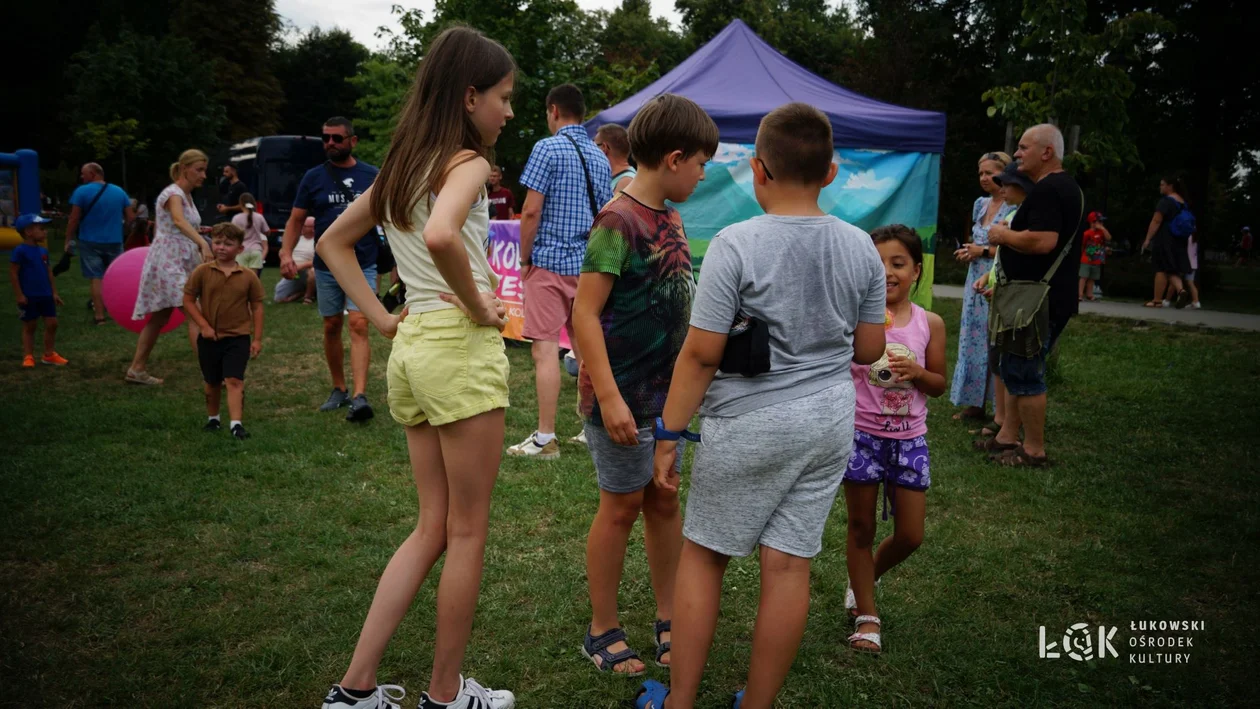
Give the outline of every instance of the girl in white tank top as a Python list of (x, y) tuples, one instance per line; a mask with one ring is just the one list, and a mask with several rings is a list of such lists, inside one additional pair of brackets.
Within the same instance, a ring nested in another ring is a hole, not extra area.
[[(419, 524), (406, 538), (384, 572), (347, 672), (327, 693), (323, 709), (360, 709), (397, 705), (406, 693), (396, 685), (377, 686), (376, 672), (386, 646), (438, 558), (445, 557), (436, 612), (436, 637), (445, 641), (436, 647), (428, 691), (420, 694), (419, 709), (440, 707), (510, 709), (516, 705), (511, 691), (489, 689), (459, 673), (477, 604), (492, 491), (503, 449), (505, 408), (508, 404), (508, 365), (501, 336), (505, 311), (493, 292), (497, 282), (484, 253), (489, 218), (484, 187), (490, 172), (490, 150), (512, 113), (510, 102), (515, 72), (514, 60), (502, 46), (468, 27), (448, 28), (428, 48), (378, 177), (362, 198), (354, 201), (323, 234), (316, 249), (343, 289), (381, 333), (394, 340), (388, 368), (390, 414), (405, 427), (412, 472), (420, 492)], [(384, 226), (408, 295), (408, 310), (393, 316), (377, 300), (355, 258), (354, 243), (377, 224)], [(448, 529), (459, 535), (448, 544)]]

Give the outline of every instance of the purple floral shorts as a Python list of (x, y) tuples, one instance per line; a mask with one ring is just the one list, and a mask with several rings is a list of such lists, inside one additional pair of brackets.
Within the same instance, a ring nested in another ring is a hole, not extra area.
[[(888, 487), (894, 485), (910, 490), (925, 491), (930, 487), (930, 457), (926, 437), (920, 436), (903, 440), (880, 437), (855, 429), (853, 451), (844, 475), (844, 482), (860, 484), (876, 484), (883, 482), (885, 486), (884, 492), (885, 508), (882, 519), (887, 519), (889, 506)], [(896, 514), (894, 504), (891, 513)]]

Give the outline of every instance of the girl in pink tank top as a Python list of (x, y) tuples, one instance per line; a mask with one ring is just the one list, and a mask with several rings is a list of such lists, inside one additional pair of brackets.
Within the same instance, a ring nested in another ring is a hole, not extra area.
[[(925, 494), (930, 484), (930, 460), (926, 437), (927, 397), (940, 397), (945, 391), (945, 326), (941, 317), (912, 303), (908, 298), (921, 273), (923, 252), (920, 237), (907, 226), (890, 224), (871, 233), (886, 270), (888, 314), (885, 355), (872, 365), (850, 365), (856, 394), (854, 447), (844, 478), (844, 490), (849, 519), (847, 557), (850, 585), (846, 592), (845, 608), (855, 620), (855, 631), (848, 639), (854, 651), (877, 653), (881, 651), (880, 623), (874, 603), (874, 586), (881, 575), (907, 558), (922, 543), (925, 515)], [(884, 520), (891, 506), (894, 519), (894, 534), (880, 543), (877, 553), (872, 554), (880, 482), (884, 487)]]

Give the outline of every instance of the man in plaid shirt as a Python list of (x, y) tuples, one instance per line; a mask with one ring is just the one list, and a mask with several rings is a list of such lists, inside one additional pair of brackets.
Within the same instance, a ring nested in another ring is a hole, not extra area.
[(610, 162), (580, 125), (586, 109), (583, 96), (579, 88), (569, 83), (552, 89), (546, 99), (548, 128), (554, 135), (537, 142), (519, 182), (528, 190), (522, 209), (520, 254), (523, 277), (525, 321), (523, 335), (533, 341), (532, 353), (535, 364), (539, 414), (537, 431), (520, 444), (509, 448), (507, 453), (553, 460), (561, 456), (555, 436), (555, 420), (561, 386), (559, 364), (559, 334), (564, 329), (573, 343), (571, 312), (586, 246), (586, 239), (598, 209), (612, 199)]

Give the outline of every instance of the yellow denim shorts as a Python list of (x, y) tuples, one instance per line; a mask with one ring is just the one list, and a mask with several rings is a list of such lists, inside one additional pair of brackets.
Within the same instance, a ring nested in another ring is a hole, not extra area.
[(239, 254), (236, 259), (237, 263), (244, 268), (257, 270), (264, 268), (264, 260), (261, 250), (246, 250)]
[(391, 416), (403, 425), (414, 426), (426, 422), (436, 427), (462, 420), (509, 405), (509, 364), (500, 332), (496, 328), (477, 325), (456, 308), (411, 315), (399, 324), (387, 367), (388, 401)]

